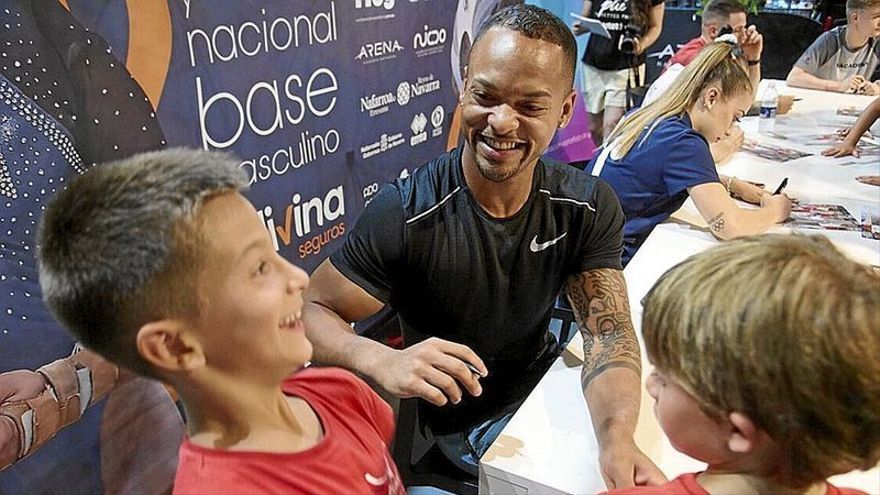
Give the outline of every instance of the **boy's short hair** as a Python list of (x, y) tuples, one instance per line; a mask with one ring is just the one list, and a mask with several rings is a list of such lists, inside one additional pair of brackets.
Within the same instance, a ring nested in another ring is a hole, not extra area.
[(726, 23), (731, 14), (740, 13), (747, 13), (745, 5), (739, 0), (710, 0), (704, 7), (702, 14), (702, 24), (708, 24), (713, 22), (718, 23)]
[(673, 376), (709, 414), (718, 417), (737, 410), (747, 415), (785, 451), (775, 477), (787, 486), (804, 486), (853, 469), (874, 467), (880, 456), (880, 275), (846, 258), (824, 236), (770, 235), (736, 239), (691, 257), (664, 274), (644, 299), (643, 335), (648, 357), (660, 370)]
[(855, 11), (863, 10), (880, 6), (880, 0), (846, 0), (846, 13), (848, 17), (851, 14)]
[(126, 159), (97, 166), (72, 180), (66, 189), (57, 194), (47, 209), (40, 225), (38, 259), (43, 298), (55, 316), (86, 346), (116, 363), (148, 376), (156, 376), (151, 367), (138, 355), (135, 341), (137, 330), (146, 323), (170, 317), (199, 315), (198, 278), (204, 246), (204, 234), (195, 220), (200, 207), (207, 198), (224, 192), (245, 190), (248, 181), (235, 160), (228, 154), (179, 148), (140, 154)]

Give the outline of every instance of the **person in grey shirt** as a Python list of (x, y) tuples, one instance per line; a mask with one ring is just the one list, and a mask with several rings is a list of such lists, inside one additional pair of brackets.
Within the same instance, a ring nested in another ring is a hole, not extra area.
[(880, 94), (878, 67), (880, 63), (880, 0), (846, 0), (847, 24), (824, 33), (802, 54), (788, 75), (787, 82), (788, 86), (832, 91), (874, 95)]

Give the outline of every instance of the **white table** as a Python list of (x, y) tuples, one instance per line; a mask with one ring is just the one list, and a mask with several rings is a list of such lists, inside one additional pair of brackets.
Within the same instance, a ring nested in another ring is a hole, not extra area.
[[(480, 494), (517, 494), (596, 493), (605, 489), (598, 467), (598, 447), (580, 387), (581, 339), (578, 334), (539, 383), (483, 458), (480, 469)], [(720, 169), (721, 173), (762, 182), (773, 189), (785, 177), (789, 177), (787, 193), (806, 202), (831, 202), (844, 205), (858, 219), (860, 205), (867, 204), (880, 208), (880, 188), (855, 183), (854, 178), (859, 175), (880, 174), (880, 163), (866, 162), (842, 167), (832, 159), (816, 156), (780, 164), (741, 152)], [(677, 222), (664, 223), (655, 229), (625, 269), (633, 321), (640, 338), (642, 308), (638, 303), (662, 273), (680, 261), (717, 244), (691, 203), (685, 205), (675, 218), (693, 221), (694, 225)], [(680, 474), (705, 469), (704, 464), (674, 450), (665, 437), (652, 413), (653, 401), (643, 389), (640, 416), (635, 442), (671, 478)], [(866, 107), (872, 98), (801, 90), (786, 90), (790, 92), (801, 98), (789, 116), (780, 116), (777, 125), (781, 132), (787, 128), (786, 120), (819, 126), (828, 124), (825, 119), (840, 106)], [(880, 265), (880, 241), (862, 239), (858, 232), (834, 232), (827, 236), (847, 254), (864, 263)], [(831, 478), (836, 485), (861, 488), (869, 493), (880, 493), (880, 468), (865, 472), (855, 472)], [(755, 136), (757, 121), (743, 124), (747, 136)], [(646, 359), (643, 365), (643, 378), (651, 371)]]

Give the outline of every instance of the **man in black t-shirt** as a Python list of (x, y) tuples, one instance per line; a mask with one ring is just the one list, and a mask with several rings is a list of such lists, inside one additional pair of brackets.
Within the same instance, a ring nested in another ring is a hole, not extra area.
[[(574, 168), (540, 160), (556, 131), (569, 123), (576, 96), (572, 86), (577, 53), (573, 37), (562, 22), (547, 11), (531, 6), (515, 6), (495, 14), (479, 32), (472, 49), (460, 99), (464, 145), (418, 168), (410, 177), (385, 186), (364, 212), (342, 248), (314, 271), (304, 314), (316, 362), (340, 365), (368, 376), (395, 396), (420, 398), (420, 416), (446, 456), (465, 471), (475, 475), (478, 458), (501, 428), (500, 418), (509, 417), (556, 356), (547, 330), (554, 299), (564, 286), (585, 340), (584, 389), (601, 450), (601, 467), (609, 487), (663, 481), (662, 473), (636, 448), (632, 437), (638, 412), (641, 356), (630, 317), (621, 264), (623, 212), (608, 185)], [(400, 315), (406, 348), (398, 351), (354, 334), (347, 322), (363, 320), (389, 303)]]

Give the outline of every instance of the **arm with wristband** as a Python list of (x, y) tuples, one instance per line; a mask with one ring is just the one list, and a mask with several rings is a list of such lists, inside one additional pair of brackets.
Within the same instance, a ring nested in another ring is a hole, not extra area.
[(87, 407), (103, 399), (120, 381), (120, 369), (91, 351), (77, 349), (71, 355), (48, 364), (35, 371), (19, 370), (0, 374), (0, 456), (0, 471), (37, 450), (63, 428), (77, 421)]

